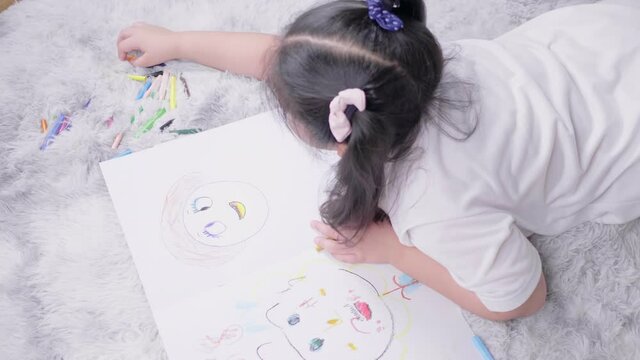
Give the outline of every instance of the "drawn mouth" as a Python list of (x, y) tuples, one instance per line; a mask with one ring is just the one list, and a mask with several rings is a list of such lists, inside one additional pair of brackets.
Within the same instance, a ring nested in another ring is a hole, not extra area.
[(360, 329), (356, 326), (356, 323), (360, 321), (356, 318), (352, 318), (350, 322), (351, 326), (358, 332), (364, 334), (370, 334), (370, 332), (366, 332)]
[(357, 323), (363, 323), (372, 319), (372, 312), (369, 305), (365, 302), (361, 301), (357, 301), (352, 304), (353, 308), (352, 310), (354, 315), (360, 315), (353, 317), (350, 321), (351, 325), (357, 332), (365, 334), (371, 334), (358, 328)]

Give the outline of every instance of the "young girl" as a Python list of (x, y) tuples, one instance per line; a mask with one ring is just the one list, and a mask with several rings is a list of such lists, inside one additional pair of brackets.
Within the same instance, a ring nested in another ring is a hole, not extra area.
[(533, 233), (556, 234), (585, 221), (621, 223), (640, 217), (640, 42), (640, 8), (613, 4), (581, 5), (547, 13), (494, 40), (462, 40), (441, 46), (425, 25), (425, 9), (421, 0), (349, 0), (332, 2), (310, 10), (295, 19), (282, 37), (248, 33), (179, 32), (140, 23), (122, 30), (118, 39), (119, 57), (124, 60), (127, 51), (139, 50), (145, 53), (133, 64), (147, 66), (179, 58), (266, 80), (285, 115), (286, 122), (295, 134), (315, 147), (335, 149), (341, 157), (327, 201), (321, 207), (323, 222), (312, 222), (319, 235), (314, 241), (343, 262), (389, 263), (472, 312), (489, 319), (502, 320), (531, 315), (543, 306), (547, 290), (538, 253), (526, 237)]

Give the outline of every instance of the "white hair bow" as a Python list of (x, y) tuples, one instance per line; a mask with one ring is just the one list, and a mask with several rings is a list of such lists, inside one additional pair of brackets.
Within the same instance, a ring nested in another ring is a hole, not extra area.
[(366, 108), (366, 97), (363, 90), (356, 88), (341, 90), (338, 94), (330, 103), (329, 125), (333, 135), (338, 142), (343, 142), (351, 133), (351, 125), (350, 118), (352, 114), (347, 115), (345, 112), (349, 105), (355, 106), (359, 111), (364, 111)]

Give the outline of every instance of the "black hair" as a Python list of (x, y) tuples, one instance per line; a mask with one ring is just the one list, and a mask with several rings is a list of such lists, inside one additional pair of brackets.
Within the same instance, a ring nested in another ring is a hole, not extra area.
[(435, 97), (435, 92), (442, 77), (444, 62), (441, 46), (426, 26), (426, 10), (422, 0), (383, 0), (384, 8), (401, 18), (404, 25), (401, 30), (394, 32), (385, 30), (369, 18), (367, 2), (356, 0), (342, 0), (321, 5), (305, 12), (288, 27), (270, 63), (266, 78), (267, 83), (280, 106), (290, 127), (294, 129), (302, 127), (317, 147), (329, 147), (337, 145), (328, 125), (329, 103), (341, 90), (360, 87), (366, 95), (366, 109), (361, 112), (356, 111), (351, 119), (353, 132), (347, 139), (347, 148), (337, 165), (335, 181), (320, 209), (323, 220), (333, 228), (354, 230), (356, 234), (372, 222), (383, 218), (378, 204), (387, 181), (385, 164), (407, 158), (421, 129), (422, 121)]

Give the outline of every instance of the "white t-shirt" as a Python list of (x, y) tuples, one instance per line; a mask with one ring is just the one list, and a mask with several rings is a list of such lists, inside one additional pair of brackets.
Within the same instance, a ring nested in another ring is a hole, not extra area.
[(405, 179), (388, 186), (380, 205), (390, 216), (394, 228), (403, 244), (416, 247), (447, 268), (459, 285), (474, 292), (489, 310), (502, 312), (515, 309), (526, 301), (535, 289), (541, 274), (540, 256), (525, 236), (532, 233), (556, 234), (585, 221), (620, 223), (640, 217), (640, 8), (598, 4), (563, 8), (543, 15), (494, 40), (464, 40), (445, 45), (446, 53), (458, 52), (445, 68), (445, 73), (473, 84), (473, 106), (460, 111), (450, 110), (447, 115), (454, 122), (477, 120), (476, 132), (465, 141), (453, 140), (431, 123), (425, 127), (416, 145), (418, 159), (413, 161)]

